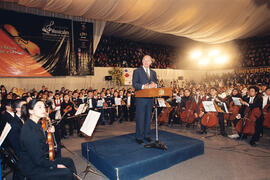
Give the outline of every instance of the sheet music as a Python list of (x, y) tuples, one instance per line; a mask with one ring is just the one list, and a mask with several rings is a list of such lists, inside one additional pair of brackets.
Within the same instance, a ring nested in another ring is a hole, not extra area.
[(229, 113), (226, 103), (223, 102), (222, 104), (224, 108), (225, 112), (225, 113)]
[(234, 105), (241, 106), (242, 104), (240, 100), (240, 98), (236, 97), (232, 97), (234, 104)]
[(176, 96), (176, 103), (181, 103), (181, 97), (180, 96)]
[(4, 128), (0, 137), (0, 146), (1, 146), (5, 139), (11, 129), (11, 125), (8, 123), (6, 123)]
[(55, 119), (59, 120), (60, 118), (61, 120), (61, 114), (60, 109), (56, 111), (55, 115)]
[(121, 98), (115, 98), (115, 104), (116, 106), (121, 105)]
[(158, 101), (159, 107), (166, 107), (165, 100), (163, 98), (159, 98), (157, 99)]
[(89, 136), (92, 136), (92, 134), (95, 128), (101, 113), (99, 112), (95, 112), (97, 111), (90, 110), (88, 113), (88, 114), (81, 128), (80, 127), (80, 131)]
[(80, 104), (75, 114), (75, 116), (81, 114), (83, 112), (85, 104)]
[(97, 107), (102, 107), (104, 102), (102, 101), (104, 100), (98, 100), (97, 103)]
[(213, 101), (202, 101), (203, 106), (206, 112), (217, 112), (215, 107)]

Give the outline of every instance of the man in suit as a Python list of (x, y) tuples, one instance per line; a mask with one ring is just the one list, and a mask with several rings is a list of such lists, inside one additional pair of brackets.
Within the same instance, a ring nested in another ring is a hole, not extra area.
[[(137, 143), (141, 144), (144, 143), (143, 138), (149, 142), (153, 141), (152, 140), (150, 136), (150, 126), (151, 116), (153, 105), (153, 98), (144, 98), (136, 97), (136, 139)], [(145, 55), (142, 60), (142, 62), (143, 66), (134, 70), (133, 74), (132, 83), (133, 87), (137, 90), (153, 88), (157, 88), (157, 79), (156, 72), (150, 69), (150, 66), (152, 62), (152, 60), (151, 56), (147, 55)]]
[[(250, 86), (248, 90), (248, 95), (242, 98), (244, 99), (241, 101), (242, 105), (236, 118), (238, 122), (241, 117), (242, 119), (245, 115), (245, 111), (248, 106), (250, 110), (251, 113), (253, 109), (258, 108), (261, 112), (262, 108), (262, 105), (263, 101), (262, 97), (258, 95), (259, 91), (259, 89), (255, 86)], [(262, 133), (263, 125), (263, 119), (262, 114), (260, 117), (256, 117), (255, 132), (250, 141), (250, 145), (252, 146), (256, 146), (256, 141), (259, 141), (260, 135), (261, 131)], [(240, 138), (238, 139), (246, 139), (247, 137), (247, 135), (242, 133), (241, 135), (240, 133)]]

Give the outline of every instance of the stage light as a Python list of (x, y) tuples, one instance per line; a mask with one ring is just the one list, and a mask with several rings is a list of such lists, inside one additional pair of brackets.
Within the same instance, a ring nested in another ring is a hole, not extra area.
[(224, 55), (216, 58), (215, 59), (215, 63), (218, 64), (223, 64), (227, 62), (228, 58), (228, 57)]
[(200, 60), (199, 63), (200, 65), (204, 66), (209, 64), (209, 59), (208, 58), (204, 58)]
[(199, 58), (202, 54), (203, 53), (199, 50), (195, 50), (197, 51), (193, 51), (190, 55), (191, 60), (192, 59), (196, 59)]
[(208, 52), (208, 56), (212, 57), (215, 56), (219, 55), (220, 51), (217, 49), (213, 49)]

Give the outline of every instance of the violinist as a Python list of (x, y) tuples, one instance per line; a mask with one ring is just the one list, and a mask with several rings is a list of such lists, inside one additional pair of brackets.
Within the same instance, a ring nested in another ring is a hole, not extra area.
[[(205, 100), (208, 101), (214, 101), (215, 103), (219, 103), (223, 101), (220, 97), (217, 96), (217, 89), (215, 87), (211, 87), (210, 90), (210, 96)], [(226, 131), (225, 133), (224, 117), (224, 113), (218, 112), (217, 115), (218, 122), (220, 127), (220, 132), (222, 136), (226, 137), (227, 135)], [(201, 124), (201, 134), (208, 133), (206, 132), (206, 128), (205, 126)], [(205, 117), (205, 114), (204, 115)]]
[[(19, 168), (24, 175), (33, 180), (60, 180), (58, 179), (73, 180), (73, 173), (77, 173), (72, 159), (68, 158), (61, 158), (50, 161), (48, 157), (48, 144), (46, 144), (46, 134), (39, 123), (40, 119), (47, 117), (44, 103), (41, 101), (36, 99), (32, 99), (27, 105), (23, 105), (23, 112), (27, 118), (21, 130), (20, 140), (21, 148), (20, 156), (18, 164), (19, 164)], [(52, 127), (47, 130), (49, 132), (54, 132), (54, 128)]]
[[(239, 113), (236, 118), (236, 121), (239, 121), (240, 118), (244, 118), (248, 112), (249, 115), (250, 114), (254, 113), (252, 111), (256, 109), (257, 109), (260, 111), (261, 111), (262, 105), (262, 100), (261, 96), (258, 96), (259, 90), (256, 86), (250, 86), (248, 89), (248, 95), (245, 96), (241, 102), (242, 103), (242, 107), (240, 108)], [(250, 141), (250, 145), (252, 146), (256, 146), (256, 141), (259, 141), (259, 137), (262, 130), (262, 120), (263, 120), (262, 116), (258, 116), (260, 117), (256, 117), (255, 132)], [(247, 134), (242, 133), (242, 135), (240, 131), (239, 136), (240, 136), (239, 139), (245, 139), (247, 138)], [(249, 110), (247, 113), (246, 109), (249, 108)]]
[(68, 94), (65, 94), (63, 98), (63, 102), (61, 104), (61, 110), (60, 108), (62, 119), (60, 123), (61, 131), (61, 136), (62, 138), (66, 138), (67, 134), (65, 126), (67, 123), (69, 127), (69, 135), (72, 136), (73, 134), (73, 122), (70, 120), (66, 118), (69, 117), (70, 117), (75, 114), (73, 104), (70, 100), (70, 98)]

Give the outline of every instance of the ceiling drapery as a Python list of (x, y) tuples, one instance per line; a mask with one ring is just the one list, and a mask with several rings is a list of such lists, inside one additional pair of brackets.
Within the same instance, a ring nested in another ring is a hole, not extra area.
[(188, 38), (197, 41), (214, 44), (227, 42), (232, 40), (254, 36), (269, 35), (270, 29), (270, 4), (268, 1), (252, 0), (236, 0), (232, 1), (224, 0), (4, 0), (28, 7), (38, 8), (49, 11), (74, 16), (81, 16), (85, 18), (100, 20), (110, 22), (106, 24), (105, 33), (118, 34), (123, 34), (123, 36), (132, 36), (139, 39), (149, 38), (156, 39), (164, 37), (159, 33), (166, 34), (165, 37), (169, 37), (176, 36), (182, 38)]

